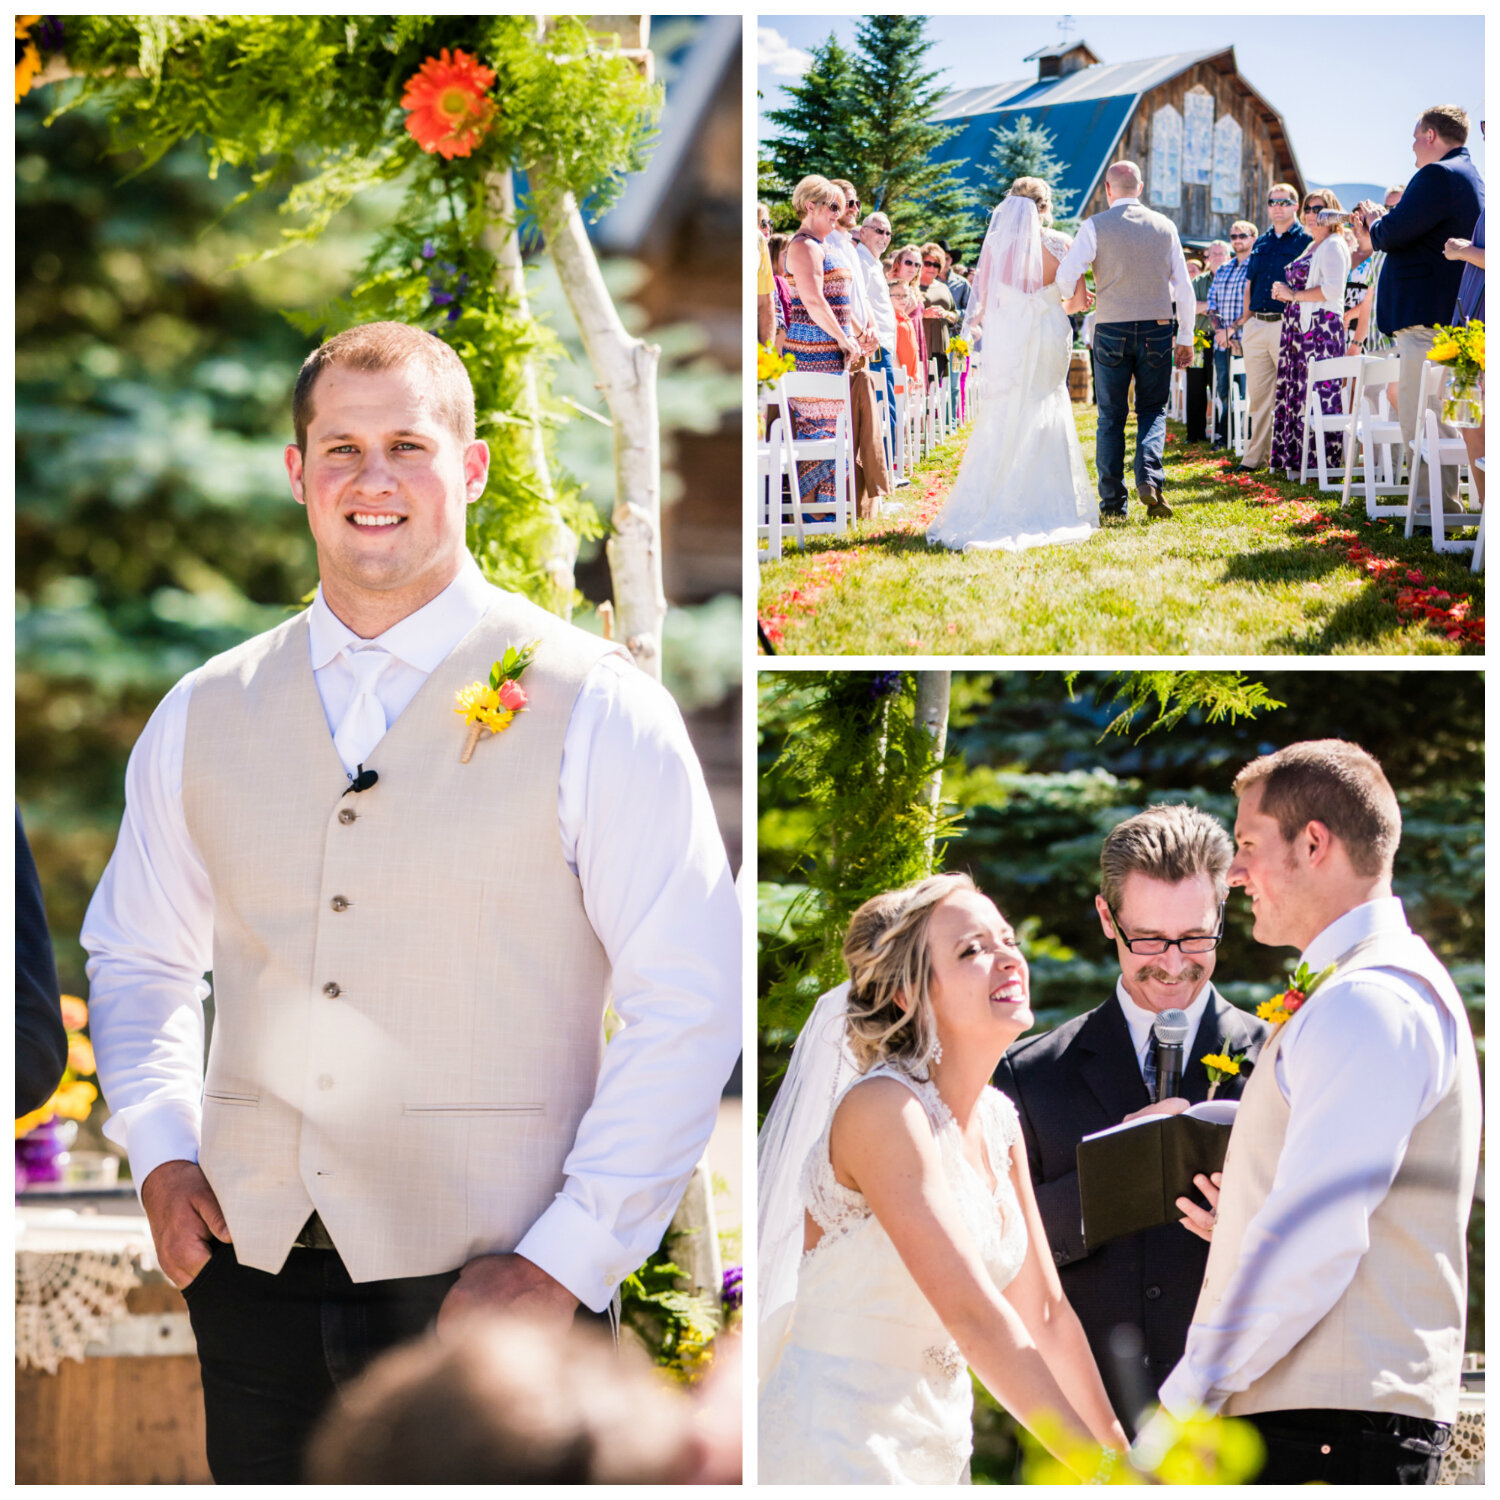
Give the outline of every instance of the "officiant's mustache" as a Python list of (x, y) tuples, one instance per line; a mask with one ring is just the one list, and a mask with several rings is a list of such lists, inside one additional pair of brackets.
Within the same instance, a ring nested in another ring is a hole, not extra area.
[(1184, 981), (1195, 984), (1206, 977), (1207, 971), (1202, 965), (1194, 963), (1186, 963), (1180, 971), (1170, 972), (1155, 966), (1146, 966), (1137, 971), (1135, 976), (1138, 981), (1152, 980), (1173, 981)]

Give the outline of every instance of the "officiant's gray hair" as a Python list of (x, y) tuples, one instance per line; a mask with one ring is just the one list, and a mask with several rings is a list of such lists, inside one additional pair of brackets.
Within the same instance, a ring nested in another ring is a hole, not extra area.
[[(861, 1072), (886, 1060), (923, 1065), (935, 1050), (938, 1038), (928, 998), (931, 962), (927, 931), (934, 908), (955, 892), (977, 890), (968, 874), (952, 873), (932, 876), (911, 886), (872, 897), (853, 913), (843, 947), (843, 955), (850, 977), (847, 1016), (848, 1041)], [(897, 997), (906, 997), (911, 1002), (903, 1009)]]
[(1233, 861), (1233, 841), (1224, 826), (1211, 815), (1195, 807), (1179, 804), (1153, 805), (1121, 822), (1105, 837), (1100, 856), (1101, 894), (1112, 909), (1118, 910), (1122, 900), (1124, 882), (1131, 873), (1138, 873), (1172, 885), (1205, 874), (1212, 882), (1217, 902), (1223, 903), (1228, 893), (1228, 874)]
[(1260, 812), (1276, 820), (1282, 839), (1290, 844), (1310, 822), (1319, 821), (1345, 846), (1353, 871), (1364, 877), (1389, 875), (1401, 835), (1401, 812), (1394, 792), (1377, 760), (1357, 744), (1336, 739), (1298, 742), (1248, 763), (1235, 778), (1232, 789), (1238, 798), (1254, 785), (1262, 788)]

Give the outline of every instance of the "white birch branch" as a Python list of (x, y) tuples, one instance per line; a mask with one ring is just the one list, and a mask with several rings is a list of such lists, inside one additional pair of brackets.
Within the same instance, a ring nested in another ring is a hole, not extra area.
[[(951, 673), (947, 671), (923, 671), (917, 673), (916, 716), (932, 738), (934, 758), (940, 763), (945, 751), (950, 699)], [(941, 764), (929, 780), (927, 799), (935, 819), (940, 804), (942, 785)], [(929, 830), (926, 842), (929, 867), (933, 855), (935, 840), (933, 831)]]

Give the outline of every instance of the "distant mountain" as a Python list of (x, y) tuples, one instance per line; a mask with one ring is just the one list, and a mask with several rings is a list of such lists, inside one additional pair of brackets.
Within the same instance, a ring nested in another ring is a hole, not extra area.
[(1350, 209), (1359, 202), (1369, 198), (1378, 204), (1383, 204), (1386, 188), (1391, 184), (1354, 183), (1318, 184), (1309, 183), (1309, 187), (1320, 186), (1328, 186), (1338, 197), (1345, 210)]

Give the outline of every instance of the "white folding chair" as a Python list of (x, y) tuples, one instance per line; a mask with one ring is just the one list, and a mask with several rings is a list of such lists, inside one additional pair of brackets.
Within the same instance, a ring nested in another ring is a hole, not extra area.
[[(1484, 570), (1485, 521), (1486, 507), (1481, 503), (1479, 522), (1475, 545), (1471, 562), (1471, 571), (1476, 573)], [(1474, 460), (1474, 468), (1485, 471), (1485, 457), (1481, 455)]]
[[(1331, 480), (1330, 475), (1346, 476), (1353, 464), (1352, 452), (1357, 420), (1355, 397), (1363, 372), (1363, 357), (1358, 355), (1309, 360), (1302, 422), (1300, 483), (1308, 482), (1310, 453), (1315, 456), (1319, 489), (1327, 491), (1342, 487)], [(1339, 413), (1324, 413), (1316, 385), (1327, 381), (1339, 381), (1342, 387)], [(1330, 435), (1340, 435), (1343, 440), (1344, 464), (1335, 468), (1327, 465), (1325, 441)]]
[[(891, 406), (884, 371), (874, 373), (871, 383), (874, 389), (874, 415), (878, 426), (885, 469), (893, 486), (898, 476), (895, 466), (895, 445), (892, 435)], [(877, 495), (873, 497), (873, 516), (879, 516), (882, 496)]]
[(1167, 415), (1170, 419), (1182, 422), (1186, 422), (1187, 410), (1187, 398), (1186, 371), (1174, 367), (1171, 374)]
[(928, 362), (927, 409), (927, 446), (929, 451), (945, 440), (948, 434), (948, 394), (946, 378), (939, 374), (936, 356), (931, 356)]
[(915, 441), (912, 428), (914, 382), (903, 367), (897, 364), (893, 372), (896, 418), (895, 458), (897, 478), (908, 481), (915, 464)]
[[(1347, 453), (1341, 503), (1348, 505), (1356, 464), (1361, 472), (1367, 516), (1372, 520), (1405, 515), (1404, 441), (1399, 420), (1391, 410), (1387, 387), (1399, 382), (1399, 358), (1393, 355), (1365, 355), (1354, 398), (1356, 422), (1354, 453)], [(1400, 495), (1401, 503), (1380, 505), (1379, 495)]]
[[(786, 474), (786, 461), (783, 417), (779, 415), (771, 421), (766, 437), (757, 442), (757, 561), (778, 560), (782, 555), (782, 535), (786, 520), (786, 510), (783, 497), (783, 484)], [(800, 510), (794, 507), (791, 514), (798, 547), (803, 544)], [(763, 539), (767, 545), (763, 550), (760, 545)]]
[(1230, 434), (1231, 447), (1236, 455), (1242, 455), (1248, 445), (1249, 431), (1249, 410), (1248, 393), (1241, 390), (1245, 375), (1245, 364), (1242, 356), (1231, 356), (1229, 368)]
[[(1418, 509), (1419, 476), (1425, 465), (1428, 482), (1428, 516), (1434, 551), (1451, 552), (1475, 549), (1476, 540), (1451, 538), (1450, 529), (1478, 524), (1479, 515), (1469, 516), (1463, 498), (1467, 467), (1467, 450), (1461, 438), (1441, 436), (1437, 413), (1427, 403), (1439, 401), (1449, 372), (1447, 368), (1424, 360), (1418, 404), (1418, 424), (1408, 452), (1408, 484), (1405, 535), (1411, 537), (1422, 514)], [(1464, 514), (1444, 511), (1441, 470), (1445, 464), (1458, 470), (1458, 499)]]
[[(800, 539), (808, 534), (845, 533), (855, 512), (855, 493), (850, 388), (847, 373), (827, 374), (793, 371), (782, 376), (777, 386), (777, 398), (787, 419), (783, 437), (793, 523)], [(795, 435), (790, 417), (793, 399), (813, 399), (839, 402), (833, 435), (822, 439)], [(833, 462), (835, 484), (833, 502), (802, 497), (796, 464), (824, 460)], [(810, 520), (809, 511), (818, 518)], [(827, 514), (831, 502), (832, 514)]]

